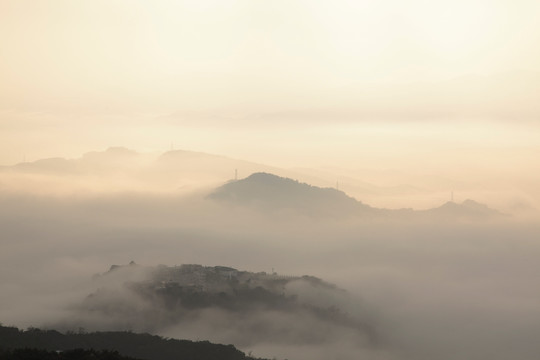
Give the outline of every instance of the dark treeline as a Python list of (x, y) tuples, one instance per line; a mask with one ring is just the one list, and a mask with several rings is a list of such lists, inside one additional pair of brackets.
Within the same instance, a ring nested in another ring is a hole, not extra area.
[[(115, 351), (124, 356), (150, 360), (255, 360), (231, 345), (214, 344), (207, 341), (199, 341), (195, 342), (187, 340), (166, 339), (158, 336), (146, 334), (138, 334), (130, 332), (99, 332), (87, 333), (83, 332), (63, 334), (54, 330), (43, 330), (32, 328), (25, 331), (12, 327), (0, 326), (0, 346), (7, 359), (19, 359), (15, 355), (16, 351), (24, 351), (21, 349), (39, 349), (46, 350), (48, 355), (43, 359), (64, 359), (56, 357), (46, 357), (52, 355), (48, 352), (65, 351), (76, 349), (91, 349), (101, 351), (105, 350), (114, 352), (101, 354), (104, 356), (109, 355), (113, 356)], [(103, 357), (103, 359), (129, 359), (124, 357)]]
[(65, 351), (54, 351), (31, 348), (25, 348), (21, 349), (16, 349), (10, 350), (0, 349), (0, 360), (139, 360), (134, 358), (120, 355), (117, 351), (101, 350), (102, 351), (92, 350), (76, 349)]

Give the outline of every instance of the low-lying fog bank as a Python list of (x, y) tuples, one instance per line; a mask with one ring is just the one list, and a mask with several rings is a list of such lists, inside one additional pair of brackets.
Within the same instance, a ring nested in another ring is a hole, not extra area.
[[(104, 272), (112, 264), (126, 264), (132, 260), (147, 266), (162, 264), (171, 266), (183, 264), (222, 265), (244, 270), (294, 276), (311, 275), (336, 284), (360, 302), (344, 305), (345, 311), (369, 311), (369, 317), (380, 339), (376, 346), (365, 346), (348, 332), (306, 323), (298, 318), (280, 330), (290, 331), (306, 325), (328, 340), (321, 343), (282, 342), (271, 340), (240, 344), (241, 349), (260, 356), (296, 359), (354, 359), (363, 354), (369, 359), (529, 359), (540, 352), (537, 338), (540, 333), (540, 291), (536, 285), (540, 272), (539, 224), (535, 222), (519, 222), (506, 218), (496, 221), (471, 222), (378, 220), (372, 221), (321, 220), (293, 214), (289, 212), (261, 215), (242, 208), (227, 208), (202, 200), (155, 197), (151, 199), (123, 196), (79, 200), (3, 196), (0, 217), (2, 231), (0, 320), (4, 325), (31, 326), (53, 326), (74, 320), (73, 307), (97, 289), (91, 275)], [(169, 327), (160, 331), (163, 335), (221, 342), (239, 341), (238, 334), (224, 332), (238, 319), (214, 310), (200, 313), (199, 320), (186, 327)], [(259, 319), (273, 320), (273, 313), (259, 313)], [(124, 325), (104, 322), (103, 328), (120, 328)], [(101, 328), (97, 320), (93, 328)]]

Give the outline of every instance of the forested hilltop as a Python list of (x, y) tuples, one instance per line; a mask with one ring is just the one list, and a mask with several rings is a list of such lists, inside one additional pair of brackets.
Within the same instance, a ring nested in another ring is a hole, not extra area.
[(141, 360), (134, 358), (121, 355), (116, 351), (104, 350), (92, 350), (76, 349), (64, 351), (55, 351), (32, 348), (21, 348), (19, 349), (8, 349), (10, 350), (0, 349), (0, 360)]
[(114, 265), (105, 273), (94, 277), (95, 290), (80, 302), (72, 305), (70, 316), (51, 327), (62, 330), (76, 329), (81, 326), (92, 331), (103, 330), (132, 330), (186, 339), (204, 339), (219, 343), (230, 343), (243, 349), (249, 349), (258, 344), (270, 342), (281, 344), (321, 344), (342, 333), (357, 337), (357, 342), (371, 346), (378, 342), (375, 323), (361, 301), (344, 290), (313, 276), (290, 276), (273, 273), (245, 271), (223, 266), (205, 266), (197, 264), (185, 264), (178, 266), (142, 266), (132, 262), (128, 265)]

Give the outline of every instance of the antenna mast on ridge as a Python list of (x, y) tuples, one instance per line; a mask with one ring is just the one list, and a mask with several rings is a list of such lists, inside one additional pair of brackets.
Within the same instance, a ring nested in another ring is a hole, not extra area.
[(238, 179), (238, 171), (239, 170), (235, 169), (235, 181), (239, 180)]

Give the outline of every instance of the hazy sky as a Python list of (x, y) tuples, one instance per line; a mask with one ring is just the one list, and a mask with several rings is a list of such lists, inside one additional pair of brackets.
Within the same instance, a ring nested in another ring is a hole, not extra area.
[[(17, 167), (21, 172), (0, 170), (0, 268), (0, 322), (34, 326), (57, 314), (59, 293), (64, 305), (89, 293), (75, 286), (91, 274), (131, 260), (147, 264), (203, 263), (259, 271), (279, 267), (279, 273), (318, 275), (361, 294), (380, 307), (383, 329), (398, 359), (529, 359), (538, 357), (539, 314), (538, 211), (540, 204), (540, 5), (539, 0), (285, 0), (205, 1), (131, 0), (0, 0), (0, 166), (50, 157), (83, 158), (72, 161), (55, 160)], [(246, 163), (179, 152), (171, 161), (149, 162), (139, 168), (104, 149), (116, 145), (157, 156), (172, 148), (218, 154), (286, 169), (281, 173), (319, 186), (334, 186), (338, 179), (340, 189), (366, 203), (378, 207), (423, 209), (444, 204), (454, 192), (459, 202), (469, 197), (512, 214), (526, 212), (523, 223), (445, 224), (322, 223), (286, 214), (281, 220), (249, 215), (249, 210), (214, 209), (207, 201), (181, 202), (176, 195), (208, 174), (220, 184), (232, 178), (237, 166), (240, 178), (248, 176)], [(88, 192), (86, 184), (119, 192), (152, 187), (171, 192), (136, 197)], [(33, 193), (52, 193), (59, 188), (70, 196), (36, 197)], [(277, 346), (264, 353), (293, 359)], [(77, 189), (76, 196), (68, 192), (70, 186)]]
[[(442, 147), (446, 151), (463, 148), (523, 146), (537, 148), (539, 108), (536, 99), (540, 85), (540, 4), (536, 1), (418, 1), (128, 1), (0, 1), (0, 165), (52, 156), (79, 156), (85, 152), (115, 145), (160, 152), (174, 143), (176, 147), (217, 153), (285, 166), (341, 163), (352, 168), (365, 152), (382, 159), (411, 152), (416, 155)], [(524, 123), (520, 126), (481, 123), (493, 119)]]

